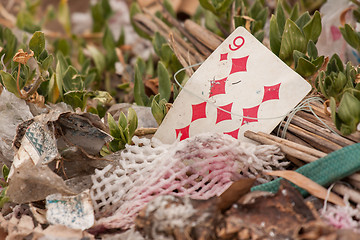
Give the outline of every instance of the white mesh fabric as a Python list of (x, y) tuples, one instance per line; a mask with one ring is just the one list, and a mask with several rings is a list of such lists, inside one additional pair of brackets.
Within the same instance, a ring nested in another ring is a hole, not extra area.
[[(232, 182), (243, 176), (252, 177), (258, 176), (263, 170), (282, 169), (288, 162), (278, 162), (283, 157), (278, 147), (270, 145), (256, 145), (239, 141), (227, 135), (213, 134), (208, 133), (200, 135), (169, 145), (162, 144), (155, 140), (133, 138), (134, 145), (127, 145), (120, 158), (117, 166), (109, 165), (101, 170), (97, 170), (92, 177), (93, 185), (90, 192), (94, 207), (96, 216), (98, 220), (97, 225), (107, 228), (119, 228), (126, 229), (132, 226), (135, 216), (146, 204), (158, 195), (169, 194), (180, 196), (187, 195), (194, 199), (207, 199), (220, 194), (230, 186)], [(257, 180), (262, 182), (267, 181), (263, 175)]]

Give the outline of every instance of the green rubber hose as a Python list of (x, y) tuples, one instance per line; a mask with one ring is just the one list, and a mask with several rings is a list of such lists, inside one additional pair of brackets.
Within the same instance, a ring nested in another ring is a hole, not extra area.
[[(295, 171), (307, 177), (321, 185), (326, 187), (335, 182), (360, 170), (360, 142), (343, 148), (339, 150), (333, 152), (324, 157), (300, 167)], [(266, 191), (275, 193), (278, 189), (282, 178), (279, 178), (270, 182), (253, 187), (250, 191)], [(295, 186), (301, 193), (304, 197), (308, 195), (308, 192), (303, 189), (299, 187)]]

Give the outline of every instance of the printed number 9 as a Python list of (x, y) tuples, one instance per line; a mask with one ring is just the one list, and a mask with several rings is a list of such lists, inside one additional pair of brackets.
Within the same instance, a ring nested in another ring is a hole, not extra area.
[[(229, 49), (233, 51), (235, 51), (242, 47), (244, 45), (245, 41), (243, 37), (241, 36), (236, 37), (233, 41), (233, 45), (236, 47), (232, 47), (231, 43), (230, 45), (229, 43)], [(240, 45), (236, 43), (236, 41), (240, 38), (242, 41)]]

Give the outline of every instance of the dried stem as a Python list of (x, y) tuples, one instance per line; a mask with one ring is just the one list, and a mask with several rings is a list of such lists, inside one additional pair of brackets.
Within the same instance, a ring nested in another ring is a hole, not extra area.
[(137, 130), (136, 128), (134, 135), (138, 136), (142, 136), (150, 134), (154, 134), (156, 132), (157, 128), (138, 128)]
[(24, 98), (24, 97), (21, 92), (19, 84), (20, 72), (21, 68), (21, 64), (19, 62), (18, 64), (18, 70), (16, 82), (17, 90), (20, 96), (20, 98)]
[(30, 90), (26, 93), (25, 97), (26, 99), (33, 95), (36, 92), (40, 85), (44, 80), (41, 73), (40, 74), (40, 75), (36, 80), (34, 84), (32, 86)]

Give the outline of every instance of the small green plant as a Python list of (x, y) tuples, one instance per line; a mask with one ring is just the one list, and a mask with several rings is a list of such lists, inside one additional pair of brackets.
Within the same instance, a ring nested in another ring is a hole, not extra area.
[[(7, 69), (0, 70), (1, 80), (0, 78), (0, 83), (5, 86), (7, 90), (13, 93), (20, 98), (27, 99), (33, 95), (37, 90), (41, 84), (49, 79), (49, 69), (53, 61), (53, 57), (45, 50), (45, 41), (44, 34), (40, 32), (35, 32), (30, 40), (29, 45), (29, 49), (30, 53), (24, 52), (22, 48), (15, 54), (10, 64), (7, 64), (11, 66), (10, 73), (4, 70)], [(36, 69), (31, 69), (27, 64), (28, 60), (33, 57), (34, 57), (38, 65), (38, 72), (36, 72)], [(28, 91), (22, 90), (26, 85), (30, 85), (30, 84), (35, 76), (36, 79)], [(8, 56), (5, 55), (7, 59)]]
[(2, 167), (2, 173), (3, 177), (4, 178), (0, 179), (0, 209), (2, 208), (4, 204), (10, 200), (9, 197), (6, 196), (6, 192), (8, 185), (7, 181), (9, 173), (9, 168), (4, 164)]
[(109, 149), (113, 152), (120, 151), (118, 150), (124, 149), (126, 144), (131, 144), (132, 140), (132, 136), (133, 137), (138, 125), (138, 119), (135, 110), (129, 107), (128, 111), (127, 118), (123, 112), (120, 115), (118, 122), (115, 121), (111, 114), (108, 114), (108, 118), (107, 118), (111, 136), (114, 138), (109, 144)]
[(316, 77), (315, 86), (317, 87), (318, 91), (322, 93), (327, 99), (334, 98), (337, 103), (339, 103), (342, 97), (345, 92), (350, 90), (354, 87), (357, 71), (351, 64), (349, 61), (344, 69), (344, 67), (342, 62), (340, 58), (337, 54), (334, 54), (329, 61), (327, 66), (326, 71), (320, 71), (317, 78)]
[(349, 61), (346, 65), (345, 68), (339, 56), (335, 54), (331, 58), (327, 67), (326, 71), (321, 71), (316, 79), (315, 84), (319, 92), (321, 92), (326, 98), (330, 100), (331, 115), (336, 127), (345, 135), (350, 134), (357, 130), (357, 127), (360, 121), (360, 85), (358, 79), (360, 72), (360, 68), (355, 68)]
[(261, 0), (256, 0), (249, 9), (246, 5), (245, 1), (238, 1), (238, 7), (240, 10), (240, 14), (236, 16), (234, 16), (235, 26), (235, 27), (242, 26), (248, 29), (258, 40), (262, 42), (264, 38), (264, 28), (269, 12), (268, 8), (264, 6)]
[(151, 105), (151, 111), (154, 117), (158, 124), (159, 125), (161, 124), (167, 113), (167, 109), (166, 105), (167, 103), (166, 99), (162, 98), (162, 100), (160, 94), (157, 94), (153, 99)]
[(295, 50), (302, 53), (306, 53), (309, 41), (316, 43), (322, 30), (320, 13), (317, 11), (311, 16), (307, 11), (300, 16), (299, 15), (298, 5), (296, 4), (292, 10), (288, 18), (285, 16), (285, 12), (281, 3), (279, 2), (276, 10), (276, 14), (271, 16), (270, 23), (270, 30), (269, 34), (271, 50), (285, 62), (290, 66), (294, 60), (293, 56)]
[[(345, 24), (344, 27), (340, 27), (340, 31), (347, 43), (359, 52), (360, 52), (360, 33), (355, 30), (351, 25), (347, 24)], [(358, 7), (352, 11), (352, 14), (356, 22), (360, 23), (360, 3), (357, 1), (353, 1)]]
[[(73, 65), (69, 57), (65, 57), (61, 51), (56, 54), (56, 58), (45, 49), (45, 37), (43, 32), (35, 32), (31, 38), (28, 46), (24, 46), (26, 51), (21, 49), (13, 56), (12, 61), (7, 62), (7, 68), (5, 64), (0, 72), (0, 83), (9, 91), (13, 93), (20, 98), (27, 100), (34, 97), (33, 95), (39, 96), (36, 101), (43, 103), (48, 102), (55, 103), (59, 101), (63, 101), (75, 108), (85, 109), (88, 98), (96, 99), (103, 105), (109, 102), (112, 98), (107, 92), (95, 90), (96, 91), (87, 90), (97, 75), (90, 68), (90, 62), (85, 62), (79, 72)], [(9, 47), (6, 51), (2, 52), (4, 54), (4, 65), (9, 57), (14, 52), (10, 46), (17, 48), (17, 40), (12, 37), (11, 30), (0, 28), (0, 31), (6, 33), (4, 40)], [(33, 57), (37, 65), (35, 68), (29, 68), (28, 61)]]
[(305, 54), (299, 51), (295, 50), (294, 49), (293, 56), (295, 64), (295, 71), (305, 78), (309, 77), (315, 74), (320, 68), (323, 65), (324, 61), (324, 56), (318, 56), (318, 52), (316, 47), (313, 41), (311, 40), (310, 40), (307, 47), (307, 54)]
[[(360, 121), (360, 102), (359, 98), (355, 97), (355, 95), (349, 91), (348, 91), (343, 94), (343, 96), (338, 106), (334, 98), (330, 98), (330, 106), (332, 118), (333, 121), (338, 130), (340, 130), (343, 135), (348, 135), (356, 131)], [(358, 88), (357, 90), (358, 94), (359, 92)]]

